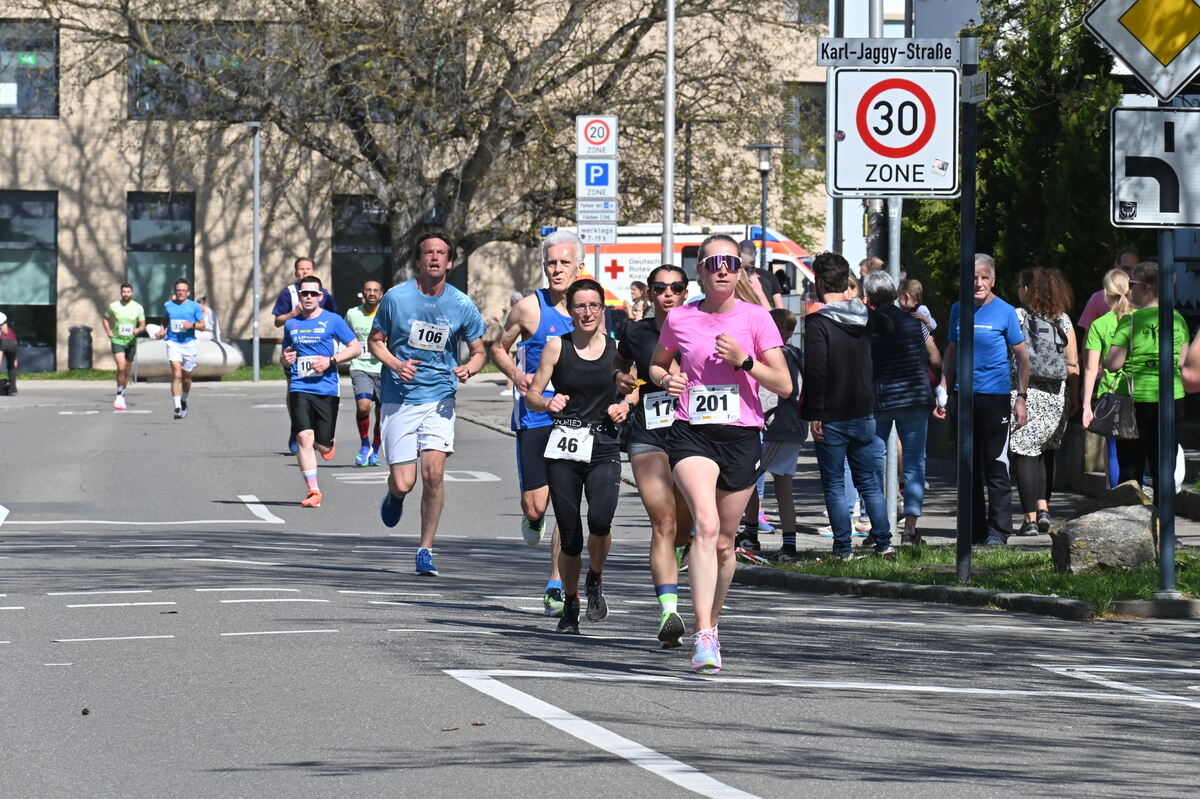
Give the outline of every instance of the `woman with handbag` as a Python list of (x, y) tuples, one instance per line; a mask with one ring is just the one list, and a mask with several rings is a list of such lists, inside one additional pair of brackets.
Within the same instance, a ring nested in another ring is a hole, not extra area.
[[(1024, 521), (1017, 535), (1033, 535), (1048, 532), (1051, 523), (1048, 505), (1053, 486), (1054, 452), (1060, 446), (1069, 416), (1073, 413), (1078, 395), (1079, 366), (1074, 328), (1067, 313), (1073, 303), (1070, 287), (1058, 270), (1040, 267), (1022, 270), (1017, 283), (1021, 306), (1015, 310), (1029, 351), (1030, 376), (1027, 394), (1028, 423), (1012, 432), (1009, 444), (1010, 460), (1024, 514)], [(1012, 391), (1012, 402), (1015, 409), (1018, 394)]]
[[(1102, 368), (1102, 360), (1107, 355), (1116, 332), (1125, 318), (1133, 309), (1129, 296), (1130, 288), (1129, 274), (1124, 269), (1114, 268), (1104, 275), (1103, 282), (1103, 296), (1110, 310), (1094, 320), (1088, 329), (1084, 350), (1084, 362), (1082, 396), (1082, 423), (1085, 430), (1091, 426), (1094, 418), (1093, 400), (1113, 392), (1117, 387), (1117, 375)], [(1107, 474), (1109, 488), (1117, 486), (1120, 471), (1116, 437), (1106, 437)]]
[[(1119, 481), (1137, 480), (1140, 484), (1148, 459), (1153, 488), (1157, 491), (1159, 482), (1158, 461), (1159, 340), (1158, 307), (1158, 264), (1144, 261), (1134, 268), (1130, 281), (1132, 302), (1139, 309), (1128, 315), (1128, 324), (1123, 322), (1117, 329), (1104, 362), (1105, 369), (1115, 372), (1124, 369), (1131, 379), (1138, 434), (1137, 439), (1117, 441), (1118, 461), (1120, 465)], [(1176, 425), (1176, 440), (1172, 446), (1178, 447), (1178, 432), (1184, 417), (1184, 390), (1181, 373), (1188, 336), (1186, 324), (1178, 311), (1173, 311), (1173, 349), (1175, 354), (1174, 387), (1173, 391)]]

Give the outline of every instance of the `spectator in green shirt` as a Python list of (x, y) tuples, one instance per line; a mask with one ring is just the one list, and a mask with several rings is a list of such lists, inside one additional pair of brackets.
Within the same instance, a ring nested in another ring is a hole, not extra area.
[[(1103, 295), (1109, 311), (1096, 318), (1087, 329), (1085, 350), (1082, 398), (1082, 422), (1085, 429), (1093, 420), (1093, 400), (1114, 390), (1117, 379), (1116, 374), (1102, 368), (1102, 361), (1107, 355), (1118, 327), (1125, 318), (1133, 309), (1129, 295), (1130, 284), (1128, 271), (1116, 267), (1105, 274), (1103, 281)], [(1107, 441), (1107, 473), (1109, 488), (1114, 487), (1118, 483), (1119, 473), (1116, 439), (1110, 437)]]
[[(1136, 440), (1116, 442), (1120, 467), (1119, 481), (1137, 480), (1140, 484), (1147, 459), (1153, 486), (1157, 493), (1159, 485), (1158, 461), (1159, 337), (1158, 306), (1158, 263), (1144, 262), (1136, 266), (1130, 279), (1132, 303), (1140, 309), (1128, 315), (1129, 323), (1122, 322), (1117, 328), (1104, 363), (1106, 369), (1115, 372), (1123, 369), (1132, 380), (1135, 411), (1139, 435)], [(1188, 337), (1187, 328), (1182, 316), (1175, 310), (1173, 329), (1175, 362), (1173, 391), (1176, 425), (1176, 440), (1172, 448), (1178, 447), (1178, 431), (1184, 418), (1184, 390), (1181, 373)]]

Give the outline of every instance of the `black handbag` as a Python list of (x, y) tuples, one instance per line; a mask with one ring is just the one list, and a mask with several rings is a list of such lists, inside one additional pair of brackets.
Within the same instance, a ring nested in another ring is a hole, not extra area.
[(1093, 418), (1087, 429), (1091, 432), (1110, 438), (1129, 440), (1138, 438), (1138, 427), (1135, 415), (1132, 393), (1132, 380), (1122, 370), (1117, 376), (1125, 378), (1128, 394), (1122, 395), (1112, 392), (1100, 396), (1093, 405)]

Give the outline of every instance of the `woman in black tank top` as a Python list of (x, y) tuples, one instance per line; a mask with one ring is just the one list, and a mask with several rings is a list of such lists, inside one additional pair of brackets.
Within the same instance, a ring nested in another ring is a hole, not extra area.
[[(536, 372), (525, 396), (529, 409), (551, 413), (556, 421), (546, 450), (548, 483), (561, 539), (559, 566), (564, 586), (564, 611), (557, 628), (562, 633), (579, 634), (578, 578), (582, 567), (583, 529), (580, 508), (583, 498), (587, 496), (589, 569), (586, 581), (588, 621), (601, 621), (608, 615), (600, 577), (611, 545), (610, 532), (619, 492), (620, 466), (616, 425), (625, 420), (630, 404), (617, 400), (613, 381), (616, 347), (603, 328), (604, 296), (602, 287), (592, 279), (576, 280), (567, 290), (567, 305), (575, 328), (572, 333), (548, 339)], [(553, 397), (541, 396), (552, 382)]]

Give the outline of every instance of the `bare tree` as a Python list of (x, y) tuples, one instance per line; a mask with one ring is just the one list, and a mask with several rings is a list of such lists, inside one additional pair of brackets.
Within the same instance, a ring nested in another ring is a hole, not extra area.
[[(535, 244), (540, 225), (570, 221), (574, 191), (574, 116), (604, 112), (621, 116), (621, 216), (636, 222), (660, 216), (664, 0), (142, 0), (30, 0), (81, 41), (83, 55), (65, 67), (87, 80), (128, 69), (129, 117), (191, 121), (194, 129), (212, 131), (239, 121), (258, 120), (332, 165), (340, 182), (371, 194), (386, 208), (396, 277), (412, 262), (411, 240), (424, 225), (439, 224), (456, 231), (464, 256), (490, 241)], [(795, 1), (754, 3), (743, 0), (676, 0), (678, 117), (723, 121), (720, 145), (697, 149), (692, 208), (705, 217), (752, 216), (756, 192), (749, 165), (729, 156), (741, 144), (775, 134), (783, 118), (773, 66), (772, 31), (795, 27)]]

